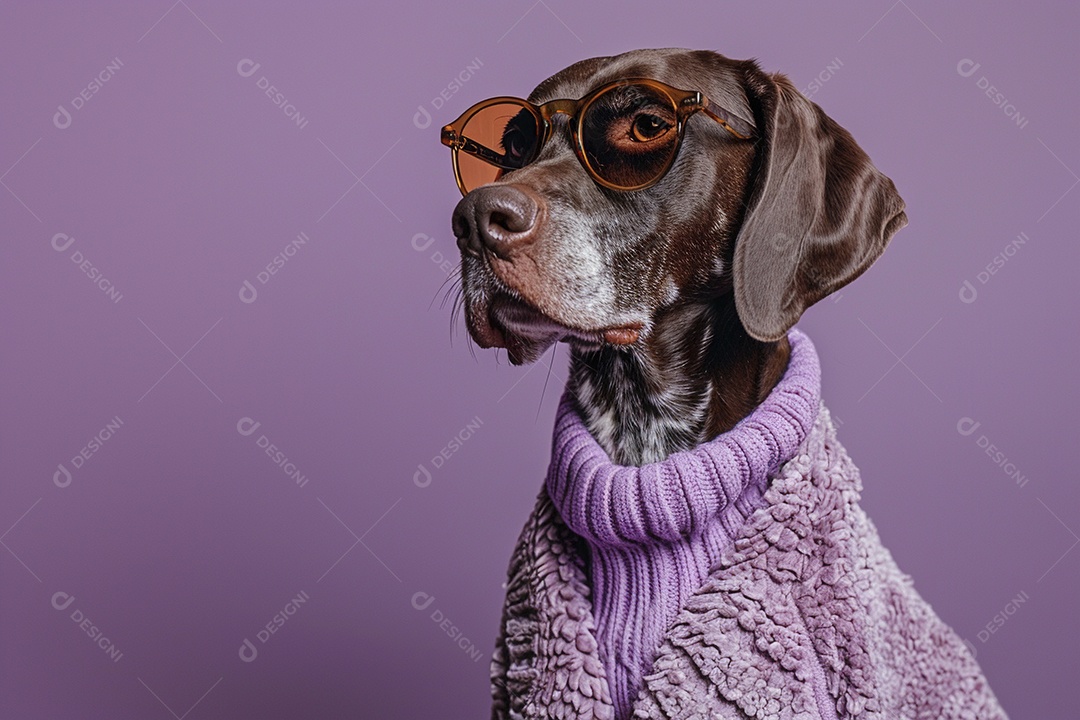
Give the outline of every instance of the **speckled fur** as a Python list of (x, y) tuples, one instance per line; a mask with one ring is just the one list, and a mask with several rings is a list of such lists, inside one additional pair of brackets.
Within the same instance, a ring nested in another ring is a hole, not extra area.
[[(685, 602), (663, 644), (634, 706), (634, 718), (754, 718), (761, 720), (859, 719), (864, 720), (999, 720), (1007, 718), (966, 647), (916, 592), (909, 577), (899, 570), (858, 503), (861, 487), (859, 472), (837, 439), (828, 411), (823, 406), (811, 431), (795, 456), (778, 470), (765, 496), (768, 505), (755, 513), (704, 586)], [(583, 549), (543, 492), (513, 555), (501, 632), (492, 665), (493, 718), (612, 718), (613, 713), (604, 670), (598, 659)], [(829, 697), (815, 697), (810, 679), (823, 676)]]

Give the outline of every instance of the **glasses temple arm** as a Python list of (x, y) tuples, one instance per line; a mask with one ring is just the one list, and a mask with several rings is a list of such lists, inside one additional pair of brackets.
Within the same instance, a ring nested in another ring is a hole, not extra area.
[(731, 134), (740, 139), (751, 139), (755, 134), (755, 130), (753, 126), (730, 113), (714, 103), (710, 100), (706, 99), (703, 109), (708, 115), (722, 125)]
[(515, 163), (504, 154), (499, 153), (467, 137), (461, 136), (457, 150), (463, 151), (495, 166), (509, 170), (517, 169), (521, 167), (521, 163)]

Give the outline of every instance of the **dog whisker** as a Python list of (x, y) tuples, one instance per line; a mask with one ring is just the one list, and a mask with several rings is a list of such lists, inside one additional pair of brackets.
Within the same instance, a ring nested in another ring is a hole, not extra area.
[[(453, 283), (454, 279), (453, 275), (448, 275), (436, 290), (429, 304), (428, 309), (430, 310), (435, 298), (439, 296), (440, 290), (441, 292), (448, 282)], [(440, 305), (440, 308), (444, 306), (446, 295), (445, 291), (443, 294), (443, 301)]]
[(534, 418), (534, 422), (538, 421), (544, 398), (546, 393), (546, 389), (549, 381), (554, 360), (554, 357), (557, 350), (558, 343), (552, 343), (548, 370), (542, 390), (540, 401), (537, 408), (536, 418)]
[(429, 305), (429, 310), (435, 298), (446, 286), (448, 282), (452, 285), (443, 293), (443, 298), (440, 304), (440, 308), (445, 307), (445, 303), (446, 299), (455, 288), (460, 289), (461, 277), (459, 270), (461, 265), (459, 261), (456, 269), (447, 276), (436, 291)]

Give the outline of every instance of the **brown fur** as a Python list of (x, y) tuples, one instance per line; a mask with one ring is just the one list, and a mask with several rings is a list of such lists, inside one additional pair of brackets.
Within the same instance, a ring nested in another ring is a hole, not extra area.
[[(689, 118), (677, 159), (662, 181), (633, 193), (609, 190), (592, 181), (576, 159), (563, 121), (534, 162), (468, 194), (454, 212), (454, 227), (463, 256), (462, 276), (469, 331), (481, 347), (505, 346), (513, 363), (531, 362), (559, 339), (571, 344), (571, 388), (588, 427), (617, 463), (640, 465), (692, 447), (731, 428), (764, 400), (783, 374), (790, 354), (786, 334), (806, 308), (858, 276), (879, 256), (894, 233), (906, 223), (902, 202), (891, 181), (877, 170), (849, 134), (779, 75), (763, 73), (754, 61), (736, 61), (708, 51), (653, 50), (581, 61), (541, 83), (529, 97), (534, 102), (580, 97), (601, 84), (624, 77), (649, 77), (682, 89), (697, 90), (755, 130), (751, 139), (737, 140), (701, 112)], [(604, 338), (638, 338), (628, 345), (608, 341)]]

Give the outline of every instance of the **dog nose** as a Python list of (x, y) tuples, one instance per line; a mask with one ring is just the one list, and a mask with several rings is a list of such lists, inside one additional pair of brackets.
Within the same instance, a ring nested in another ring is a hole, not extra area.
[(464, 253), (480, 256), (485, 247), (502, 260), (509, 259), (515, 251), (530, 243), (535, 239), (542, 202), (529, 191), (512, 185), (493, 185), (476, 188), (459, 202), (453, 214), (452, 225), (459, 249)]

